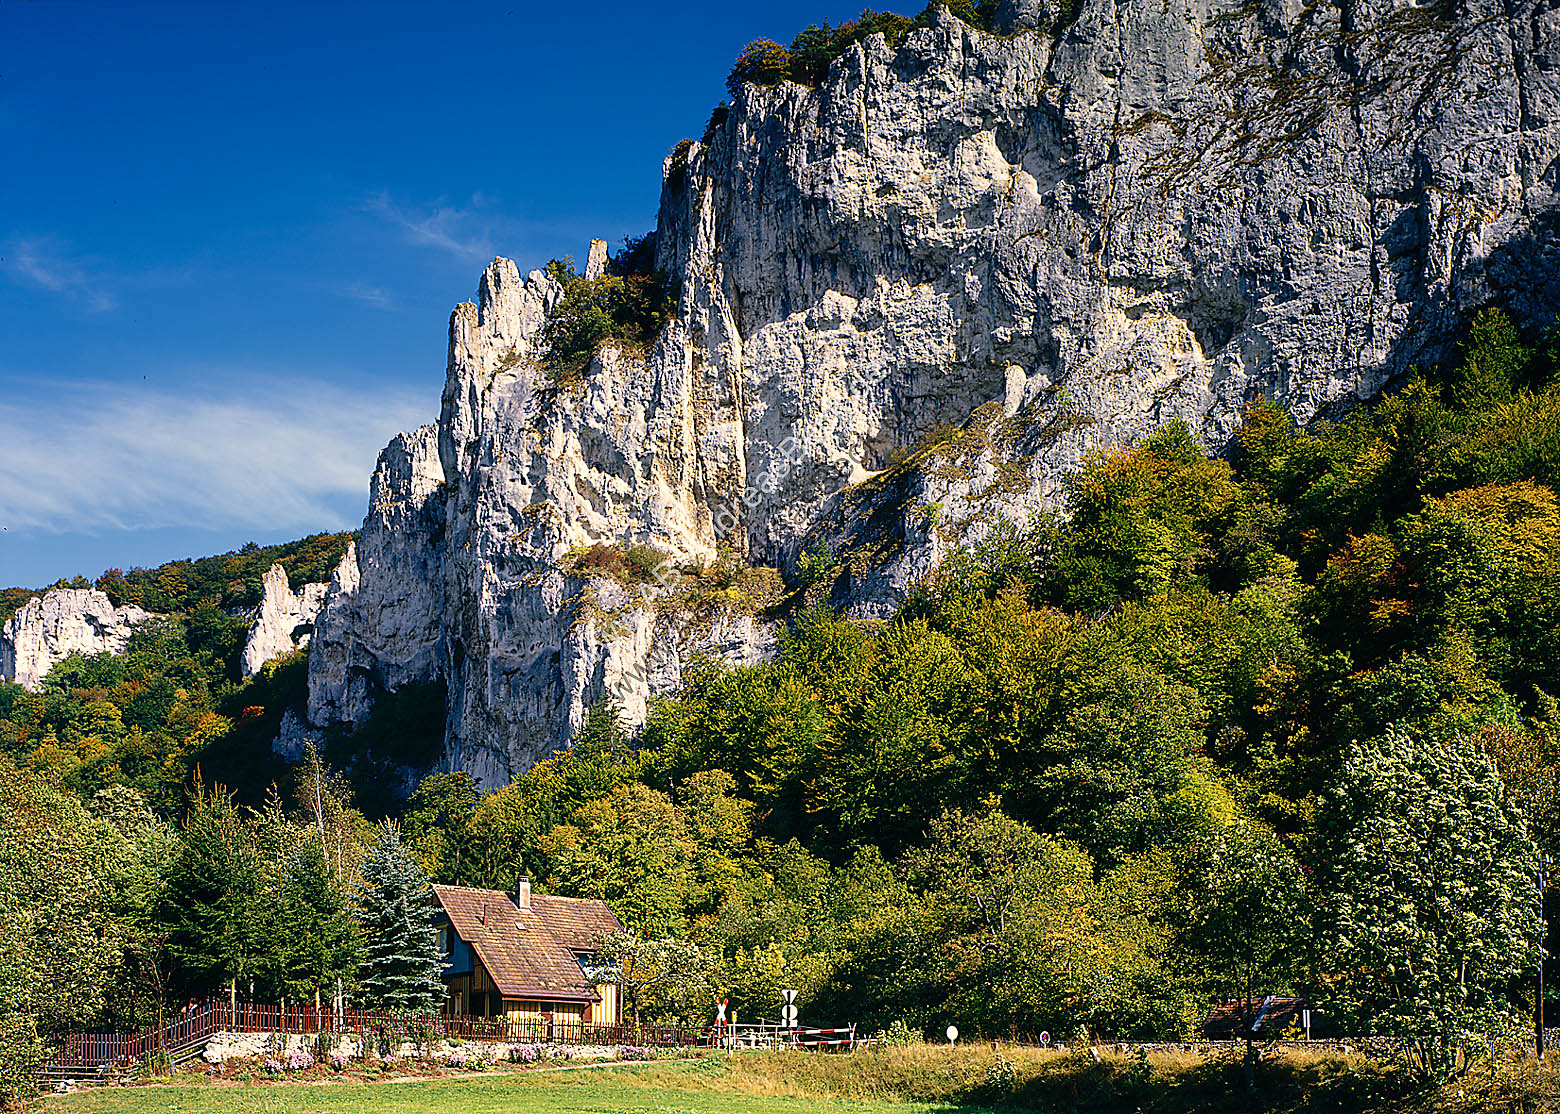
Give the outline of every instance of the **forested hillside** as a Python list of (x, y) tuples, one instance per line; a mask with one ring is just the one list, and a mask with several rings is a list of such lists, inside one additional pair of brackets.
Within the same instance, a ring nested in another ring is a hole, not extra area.
[[(53, 587), (97, 587), (116, 604), (131, 602), (162, 617), (144, 625), (133, 635), (125, 655), (74, 656), (54, 667), (37, 695), (0, 682), (0, 747), (32, 769), (49, 771), (85, 798), (112, 784), (126, 785), (171, 816), (185, 802), (193, 769), (203, 762), (212, 775), (234, 784), (254, 787), (249, 797), (257, 803), (267, 783), (286, 772), (269, 754), (284, 708), (303, 706), (306, 673), (302, 656), (271, 663), (259, 676), (245, 682), (239, 665), (251, 609), (260, 600), (262, 575), (274, 563), (281, 563), (293, 584), (326, 581), (353, 534), (319, 534), (272, 547), (249, 545), (225, 555), (176, 561), (152, 569), (108, 570), (92, 584), (81, 578), (57, 582)], [(6, 616), (37, 592), (5, 589)]]
[[(1231, 461), (1211, 459), (1175, 424), (1133, 449), (1096, 456), (1070, 481), (1068, 517), (1018, 525), (945, 566), (891, 624), (848, 623), (821, 607), (799, 615), (774, 662), (750, 668), (705, 667), (678, 697), (661, 702), (632, 746), (601, 707), (577, 747), (480, 801), (460, 774), (429, 779), (405, 822), (436, 878), (505, 887), (521, 872), (560, 892), (606, 897), (641, 931), (691, 936), (717, 957), (722, 985), (751, 1009), (764, 1010), (784, 985), (798, 985), (821, 1016), (930, 1027), (949, 1015), (989, 1033), (1045, 1028), (1136, 1035), (1189, 1033), (1210, 997), (1247, 991), (1335, 992), (1345, 960), (1326, 918), (1365, 915), (1344, 900), (1369, 872), (1339, 877), (1348, 834), (1364, 824), (1398, 825), (1390, 847), (1404, 869), (1479, 871), (1532, 901), (1523, 831), (1553, 853), (1560, 718), (1550, 689), (1560, 663), (1560, 395), (1552, 346), (1524, 347), (1499, 313), (1474, 323), (1458, 362), (1340, 420), (1302, 432), (1270, 403), (1252, 405)], [(1445, 810), (1517, 857), (1446, 863)], [(1531, 960), (1525, 924), (1499, 945), (1508, 960), (1480, 1008), (1511, 1004), (1503, 978)], [(1283, 910), (1267, 944), (1243, 940), (1236, 929), (1253, 910)], [(1355, 986), (1352, 1017), (1336, 992), (1340, 1018), (1366, 1024), (1372, 991)], [(1394, 813), (1368, 811), (1398, 791)]]
[[(849, 622), (825, 606), (827, 579), (778, 606), (794, 610), (775, 660), (747, 668), (707, 662), (629, 738), (610, 705), (597, 705), (577, 745), (483, 797), (464, 774), (431, 775), (400, 812), (402, 836), (433, 880), (506, 888), (526, 874), (542, 892), (606, 898), (643, 943), (687, 939), (682, 976), (645, 993), (647, 1014), (702, 1020), (716, 989), (749, 1017), (773, 1014), (782, 986), (798, 987), (809, 1020), (932, 1029), (954, 1020), (968, 1033), (1192, 1034), (1212, 998), (1295, 990), (1314, 997), (1338, 1027), (1461, 1036), (1510, 1023), (1528, 1008), (1539, 935), (1536, 854), (1560, 852), (1555, 776), (1560, 740), (1554, 682), (1560, 661), (1560, 384), (1553, 341), (1521, 339), (1497, 311), (1471, 322), (1458, 358), (1337, 420), (1301, 430), (1267, 401), (1252, 404), (1228, 460), (1212, 458), (1176, 423), (1132, 448), (1095, 455), (1069, 480), (1065, 515), (1009, 524), (943, 566), (892, 622)], [(61, 884), (91, 910), (92, 941), (77, 938), (73, 918), (29, 921), (22, 998), (83, 1003), (49, 1027), (149, 1017), (161, 997), (213, 993), (234, 977), (255, 980), (257, 996), (301, 995), (357, 974), (351, 897), (374, 829), (331, 766), (352, 764), (352, 738), (290, 772), (233, 753), (266, 754), (275, 710), (298, 698), (301, 661), (281, 661), (241, 689), (225, 679), (196, 614), (140, 632), (128, 655), (58, 666), (40, 696), (0, 689), (11, 842), (0, 841), (0, 871), (20, 870), (35, 837), (81, 847), (78, 873)], [(395, 713), (410, 722), (438, 714), (443, 698), (409, 693)], [(224, 753), (243, 783), (213, 770)]]
[[(173, 561), (154, 568), (108, 569), (93, 582), (81, 577), (62, 579), (47, 587), (96, 588), (106, 593), (115, 605), (132, 604), (158, 614), (191, 613), (208, 608), (230, 611), (251, 608), (260, 602), (263, 576), (273, 563), (282, 564), (292, 584), (327, 581), (353, 535), (349, 532), (313, 535), (291, 542), (262, 547), (250, 542), (239, 550), (217, 556)], [(0, 589), (0, 622), (45, 589), (11, 588)]]

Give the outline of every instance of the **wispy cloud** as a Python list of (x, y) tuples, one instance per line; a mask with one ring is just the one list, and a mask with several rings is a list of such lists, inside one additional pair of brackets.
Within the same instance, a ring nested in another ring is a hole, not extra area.
[(396, 301), (391, 292), (381, 287), (358, 282), (334, 286), (328, 289), (341, 296), (380, 309), (396, 309)]
[(474, 195), (470, 207), (458, 207), (440, 203), (430, 206), (405, 206), (397, 202), (386, 191), (368, 200), (364, 208), (402, 230), (410, 243), (442, 250), (466, 262), (484, 262), (495, 255), (491, 222), (481, 211), (485, 202), (481, 195)]
[(367, 482), (378, 452), (393, 434), (431, 419), (430, 400), (407, 392), (363, 392), (301, 380), (268, 379), (209, 383), (199, 393), (138, 389), (94, 381), (55, 385), (45, 400), (0, 401), (0, 427), (6, 430), (6, 452), (0, 455), (0, 522), (14, 538), (18, 531), (51, 532), (180, 526), (251, 528), (257, 530), (343, 528), (366, 506)]
[(70, 257), (55, 241), (38, 238), (17, 238), (0, 248), (0, 268), (13, 282), (46, 290), (75, 299), (95, 313), (116, 309), (117, 301), (111, 292), (102, 286), (87, 263)]

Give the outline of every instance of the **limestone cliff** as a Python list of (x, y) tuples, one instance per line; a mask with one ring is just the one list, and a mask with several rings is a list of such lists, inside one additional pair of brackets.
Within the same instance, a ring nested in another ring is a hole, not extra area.
[(116, 608), (105, 593), (91, 589), (55, 589), (32, 599), (0, 627), (0, 677), (35, 692), (53, 665), (73, 653), (89, 655), (104, 652), (123, 653), (136, 625), (156, 617), (137, 607), (127, 605)]
[(252, 677), (269, 660), (308, 646), (313, 624), (324, 601), (328, 585), (321, 583), (303, 584), (296, 592), (292, 590), (287, 573), (280, 564), (273, 564), (262, 579), (262, 598), (250, 623), (241, 660), (242, 675)]
[(701, 576), (677, 572), (638, 586), (580, 574), (575, 556), (590, 543), (650, 543), (690, 570), (728, 550), (746, 564), (791, 569), (801, 548), (825, 542), (841, 557), (834, 599), (860, 617), (889, 615), (911, 582), (1000, 517), (1018, 521), (1056, 501), (1062, 479), (1091, 448), (1123, 444), (1177, 417), (1219, 450), (1253, 397), (1272, 396), (1303, 421), (1374, 394), (1413, 365), (1434, 358), (1469, 310), (1498, 300), (1525, 325), (1550, 319), (1558, 306), (1555, 161), (1560, 152), (1560, 15), (1546, 3), (1475, 0), (1431, 8), (1362, 0), (1307, 6), (1285, 0), (1085, 0), (1073, 21), (1039, 0), (1006, 0), (999, 35), (972, 29), (945, 13), (894, 47), (874, 36), (836, 60), (822, 86), (745, 87), (700, 143), (680, 145), (664, 167), (655, 259), (679, 290), (675, 316), (648, 351), (605, 348), (577, 384), (555, 384), (537, 367), (539, 328), (562, 294), (553, 279), (497, 259), (453, 316), (440, 422), (394, 440), (381, 457), (360, 544), (337, 569), (310, 655), (310, 718), (317, 724), (363, 718), (378, 690), (441, 678), (448, 684), (447, 761), (494, 783), (570, 738), (592, 700), (616, 691), (631, 722), (702, 651), (748, 661), (766, 653), (774, 635), (748, 592), (705, 592)]

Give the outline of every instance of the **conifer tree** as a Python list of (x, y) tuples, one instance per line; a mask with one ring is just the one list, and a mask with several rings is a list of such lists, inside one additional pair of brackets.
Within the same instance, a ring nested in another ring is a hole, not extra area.
[(447, 993), (441, 979), (444, 963), (438, 948), (429, 881), (401, 841), (398, 829), (390, 823), (381, 827), (377, 843), (366, 855), (362, 871), (363, 880), (359, 906), (365, 937), (365, 959), (360, 971), (361, 994), (372, 1007), (394, 1012), (423, 1013), (438, 1011)]
[(177, 991), (193, 996), (215, 994), (232, 979), (242, 981), (256, 975), (257, 917), (262, 879), (253, 838), (230, 794), (218, 787), (208, 793), (199, 782), (184, 825), (180, 850), (170, 869), (168, 880), (158, 905), (158, 916), (168, 933), (166, 949), (172, 968), (173, 982)]
[(283, 871), (277, 922), (282, 936), (280, 952), (281, 974), (289, 1000), (307, 1000), (313, 993), (329, 999), (338, 978), (350, 982), (354, 976), (361, 940), (353, 918), (347, 891), (338, 883), (317, 840), (309, 833), (288, 854)]

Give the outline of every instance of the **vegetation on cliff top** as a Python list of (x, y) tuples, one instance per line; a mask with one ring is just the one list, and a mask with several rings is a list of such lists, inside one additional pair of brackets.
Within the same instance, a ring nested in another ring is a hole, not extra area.
[(589, 280), (576, 271), (571, 260), (552, 260), (546, 271), (564, 287), (563, 298), (544, 323), (541, 334), (542, 366), (560, 386), (574, 383), (606, 342), (642, 349), (651, 345), (667, 321), (674, 304), (667, 277), (654, 270), (654, 234), (639, 237), (626, 239), (623, 251), (610, 260), (605, 274)]
[(942, 8), (972, 27), (990, 31), (998, 5), (995, 0), (933, 0), (914, 18), (867, 8), (857, 18), (838, 25), (810, 25), (793, 39), (789, 47), (765, 38), (750, 43), (739, 55), (727, 79), (727, 91), (735, 98), (745, 83), (765, 86), (788, 80), (815, 87), (823, 82), (833, 61), (873, 34), (881, 34), (892, 49), (911, 31), (931, 25), (937, 9)]
[(238, 550), (221, 555), (172, 561), (153, 568), (107, 569), (94, 583), (81, 576), (57, 581), (44, 589), (10, 588), (0, 590), (0, 621), (4, 621), (32, 597), (52, 588), (93, 588), (104, 591), (115, 605), (130, 604), (158, 614), (190, 614), (204, 609), (235, 610), (252, 608), (261, 601), (263, 576), (273, 563), (281, 563), (294, 587), (309, 582), (327, 582), (355, 532), (346, 532), (312, 535), (290, 542), (263, 547), (251, 542)]

